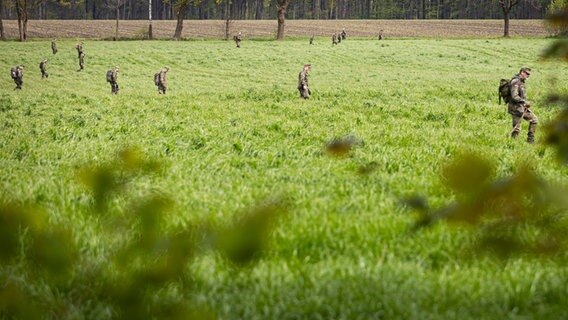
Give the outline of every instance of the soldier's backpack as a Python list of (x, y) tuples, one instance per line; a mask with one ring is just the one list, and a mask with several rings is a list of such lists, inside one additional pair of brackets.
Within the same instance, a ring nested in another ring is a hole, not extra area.
[(112, 70), (108, 70), (106, 74), (106, 81), (110, 83), (114, 82), (113, 72)]
[(11, 78), (15, 80), (16, 79), (18, 78), (17, 68), (13, 67), (15, 68), (11, 68)]
[(498, 90), (499, 98), (499, 104), (501, 104), (501, 100), (502, 100), (506, 103), (508, 103), (511, 98), (511, 81), (517, 77), (514, 77), (510, 79), (501, 79), (500, 82)]
[(158, 72), (159, 73), (155, 73), (154, 78), (154, 82), (156, 86), (159, 86), (160, 84), (160, 73)]

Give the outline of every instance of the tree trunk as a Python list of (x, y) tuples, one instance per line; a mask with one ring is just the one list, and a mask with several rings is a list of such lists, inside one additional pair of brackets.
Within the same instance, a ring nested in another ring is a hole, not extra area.
[(0, 40), (6, 40), (5, 34), (3, 26), (2, 18), (3, 4), (3, 0), (0, 0)]
[(119, 32), (119, 23), (120, 5), (120, 1), (117, 1), (116, 4), (116, 19), (115, 36), (115, 40), (118, 40)]
[(290, 0), (279, 0), (278, 5), (277, 17), (278, 21), (277, 38), (277, 40), (284, 40), (285, 24), (285, 17), (287, 8), (290, 2)]
[(177, 7), (176, 14), (177, 21), (175, 30), (174, 37), (176, 40), (180, 40), (181, 38), (183, 27), (183, 21), (186, 10), (189, 4), (189, 0), (182, 0)]
[(504, 37), (509, 37), (509, 31), (510, 13), (511, 9), (518, 4), (518, 0), (500, 0), (499, 2), (502, 8), (502, 9), (504, 16)]
[(314, 0), (314, 8), (313, 19), (319, 20), (320, 18), (320, 10), (321, 0)]
[(148, 34), (148, 39), (151, 40), (153, 39), (152, 28), (152, 0), (149, 0), (149, 11), (148, 15), (149, 19)]
[(27, 13), (27, 0), (16, 0), (16, 8), (18, 20), (19, 38), (20, 41), (22, 42), (26, 41), (27, 35), (27, 24), (28, 20)]

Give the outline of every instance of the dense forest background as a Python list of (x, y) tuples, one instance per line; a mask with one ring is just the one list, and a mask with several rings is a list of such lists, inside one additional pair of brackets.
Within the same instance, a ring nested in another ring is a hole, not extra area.
[[(291, 0), (287, 10), (286, 19), (502, 19), (503, 13), (499, 0)], [(29, 19), (84, 19), (88, 20), (111, 19), (132, 20), (148, 19), (149, 2), (145, 0), (0, 0), (0, 15), (5, 19), (17, 19), (16, 2), (26, 2), (29, 9)], [(182, 4), (189, 4), (183, 15), (183, 19), (233, 19), (237, 20), (246, 19), (257, 20), (277, 18), (278, 0), (155, 0), (151, 2), (153, 19), (160, 20), (176, 19), (176, 9)], [(517, 8), (511, 11), (511, 19), (544, 19), (549, 7), (556, 0), (518, 0)]]

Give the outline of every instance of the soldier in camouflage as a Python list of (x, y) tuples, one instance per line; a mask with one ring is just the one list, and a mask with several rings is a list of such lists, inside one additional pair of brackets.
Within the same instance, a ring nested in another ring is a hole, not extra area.
[(84, 59), (85, 55), (82, 51), (79, 55), (79, 65), (80, 69), (76, 71), (80, 71), (84, 69)]
[(53, 55), (54, 53), (55, 55), (58, 51), (56, 43), (56, 39), (54, 37), (51, 42), (51, 47)]
[(314, 41), (314, 35), (312, 35), (309, 40), (309, 44), (312, 45), (313, 45)]
[(45, 59), (41, 61), (39, 65), (40, 71), (41, 71), (42, 79), (47, 78), (48, 78), (48, 74), (46, 70), (46, 68), (48, 60), (46, 59)]
[(234, 40), (237, 48), (240, 48), (240, 43), (242, 39), (242, 35), (241, 32), (237, 32), (239, 33), (233, 37)]
[(305, 64), (302, 70), (299, 74), (298, 79), (298, 89), (300, 93), (300, 96), (305, 99), (308, 99), (311, 94), (311, 92), (308, 85), (308, 74), (311, 69), (311, 64)]
[(346, 39), (346, 33), (345, 29), (342, 29), (341, 33), (340, 34), (340, 35), (343, 41), (344, 40)]
[(111, 70), (111, 75), (109, 81), (111, 85), (111, 93), (114, 94), (118, 94), (119, 88), (119, 84), (118, 86), (117, 80), (119, 69), (119, 68), (120, 67), (116, 66), (112, 69)]
[(22, 88), (23, 83), (24, 65), (20, 65), (12, 69), (13, 71), (12, 77), (16, 85), (16, 88), (13, 90), (17, 89), (21, 90)]
[(158, 76), (159, 78), (158, 86), (158, 90), (160, 94), (166, 94), (167, 86), (168, 86), (167, 81), (167, 74), (170, 69), (168, 66), (164, 66), (160, 71)]
[(530, 108), (531, 106), (527, 99), (525, 84), (526, 79), (530, 76), (532, 70), (528, 67), (522, 67), (519, 72), (511, 81), (511, 97), (508, 103), (508, 112), (512, 117), (512, 123), (513, 129), (510, 137), (515, 138), (519, 135), (522, 119), (528, 120), (529, 124), (527, 139), (527, 143), (534, 143), (535, 133), (538, 123), (538, 119)]
[(338, 44), (337, 39), (337, 34), (335, 33), (333, 33), (332, 38), (332, 46), (335, 45), (337, 45)]
[(81, 43), (77, 43), (75, 47), (78, 53), (78, 58), (80, 58), (82, 53), (83, 53), (83, 42), (79, 42)]

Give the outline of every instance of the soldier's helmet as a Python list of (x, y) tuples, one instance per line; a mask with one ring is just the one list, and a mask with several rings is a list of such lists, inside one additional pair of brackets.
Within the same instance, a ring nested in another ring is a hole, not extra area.
[(16, 68), (19, 69), (23, 70), (24, 69), (24, 65), (20, 65)]
[(310, 69), (311, 68), (311, 64), (304, 64), (303, 68), (304, 66), (304, 69)]
[(114, 69), (117, 71), (119, 71), (119, 66), (115, 66)]
[(164, 66), (164, 70), (165, 68), (168, 72), (170, 69), (170, 67), (168, 66)]

